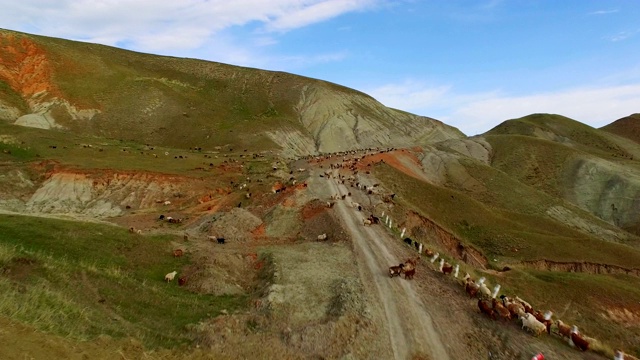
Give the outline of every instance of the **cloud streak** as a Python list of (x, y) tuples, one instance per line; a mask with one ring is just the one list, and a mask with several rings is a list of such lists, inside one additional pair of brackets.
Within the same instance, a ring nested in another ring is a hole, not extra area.
[(224, 30), (239, 26), (261, 27), (262, 32), (281, 32), (306, 26), (351, 12), (365, 10), (383, 0), (233, 0), (101, 0), (62, 0), (56, 1), (24, 0), (4, 3), (0, 17), (0, 23), (11, 29), (110, 45), (127, 44), (132, 48), (142, 51), (168, 52), (198, 48)]
[(619, 12), (619, 9), (612, 9), (608, 10), (599, 10), (588, 13), (588, 15), (603, 15), (615, 13)]

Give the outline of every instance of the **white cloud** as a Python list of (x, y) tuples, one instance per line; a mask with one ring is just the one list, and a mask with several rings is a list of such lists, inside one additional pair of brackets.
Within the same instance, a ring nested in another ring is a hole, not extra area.
[(305, 6), (303, 6), (280, 17), (268, 24), (268, 28), (274, 30), (287, 30), (301, 27), (333, 18), (342, 14), (369, 7), (376, 2), (372, 0), (328, 0)]
[(607, 10), (599, 10), (588, 13), (588, 15), (603, 15), (615, 13), (619, 12), (619, 9), (611, 9)]
[(459, 128), (468, 135), (482, 133), (506, 120), (520, 117), (535, 113), (551, 113), (563, 115), (594, 127), (600, 127), (612, 122), (617, 119), (640, 111), (640, 84), (594, 88), (578, 88), (525, 96), (499, 96), (472, 102), (452, 110), (450, 117), (450, 124)]
[(514, 96), (497, 91), (465, 94), (457, 93), (453, 86), (441, 86), (429, 87), (417, 82), (407, 81), (399, 84), (390, 84), (365, 91), (387, 106), (435, 118), (458, 128), (468, 135), (473, 135), (483, 133), (506, 120), (520, 117), (535, 113), (551, 113), (563, 115), (594, 127), (601, 127), (618, 119), (640, 111), (640, 84), (601, 87), (595, 88), (577, 88), (520, 96)]
[(159, 51), (164, 53), (196, 48), (209, 41), (221, 31), (238, 26), (261, 26), (264, 31), (285, 31), (328, 20), (346, 13), (370, 8), (380, 0), (202, 0), (24, 0), (4, 3), (0, 15), (0, 24), (7, 28), (46, 35), (113, 45), (127, 43), (130, 48), (141, 51)]
[(632, 31), (622, 31), (618, 33), (615, 35), (608, 37), (608, 40), (615, 42), (622, 41), (632, 37), (636, 35), (640, 30), (634, 30)]
[(384, 104), (396, 108), (409, 111), (419, 109), (423, 109), (434, 106), (443, 101), (445, 96), (450, 90), (450, 86), (429, 87), (421, 83), (409, 80), (399, 84), (389, 84), (367, 90), (365, 92)]

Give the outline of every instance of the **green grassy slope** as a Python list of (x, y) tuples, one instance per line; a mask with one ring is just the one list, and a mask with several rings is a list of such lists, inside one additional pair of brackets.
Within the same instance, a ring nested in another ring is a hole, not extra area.
[(118, 337), (132, 336), (140, 339), (149, 347), (182, 345), (190, 341), (185, 326), (216, 315), (224, 308), (230, 311), (245, 306), (245, 298), (241, 296), (213, 296), (190, 293), (173, 282), (168, 284), (163, 281), (164, 275), (173, 270), (179, 271), (189, 263), (188, 257), (174, 258), (170, 253), (170, 236), (138, 236), (118, 227), (30, 217), (0, 215), (0, 271), (5, 275), (0, 278), (0, 315), (30, 323), (40, 330), (68, 336), (75, 339), (90, 339), (102, 334)]
[(617, 120), (612, 123), (599, 129), (601, 130), (615, 134), (629, 139), (637, 143), (640, 143), (640, 113), (636, 113)]
[[(58, 123), (76, 133), (94, 135), (179, 148), (198, 146), (209, 148), (225, 145), (256, 150), (279, 149), (282, 144), (275, 143), (265, 132), (276, 130), (296, 130), (311, 138), (317, 135), (322, 126), (309, 127), (309, 120), (302, 119), (300, 105), (304, 92), (321, 89), (322, 99), (312, 99), (312, 103), (327, 102), (308, 116), (316, 116), (315, 123), (330, 119), (333, 125), (351, 130), (352, 125), (340, 117), (344, 114), (374, 121), (381, 126), (404, 136), (410, 136), (415, 128), (427, 128), (436, 126), (458, 137), (465, 136), (456, 129), (430, 119), (386, 108), (366, 94), (336, 84), (286, 73), (261, 70), (206, 61), (144, 54), (101, 45), (77, 42), (0, 30), (0, 43), (7, 51), (34, 52), (39, 55), (16, 60), (2, 59), (5, 63), (0, 62), (0, 100), (26, 112), (24, 102), (32, 95), (19, 92), (48, 88), (47, 98), (59, 97), (66, 100), (79, 111), (91, 109), (99, 112), (89, 121), (76, 119), (63, 105), (55, 105), (50, 112)], [(10, 88), (9, 77), (26, 89), (20, 90)], [(339, 109), (337, 115), (331, 112), (332, 108)], [(332, 102), (340, 102), (336, 107), (332, 106)]]

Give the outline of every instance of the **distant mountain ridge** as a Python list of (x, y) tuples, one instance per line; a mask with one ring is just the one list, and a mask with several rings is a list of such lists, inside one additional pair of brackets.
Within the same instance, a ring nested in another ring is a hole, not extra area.
[(43, 128), (62, 128), (81, 134), (90, 134), (176, 147), (206, 147), (223, 146), (278, 150), (289, 156), (370, 147), (393, 147), (423, 145), (443, 140), (466, 137), (459, 130), (436, 120), (385, 107), (370, 96), (336, 84), (281, 72), (267, 71), (199, 60), (150, 55), (99, 45), (0, 30), (0, 119), (22, 125)]

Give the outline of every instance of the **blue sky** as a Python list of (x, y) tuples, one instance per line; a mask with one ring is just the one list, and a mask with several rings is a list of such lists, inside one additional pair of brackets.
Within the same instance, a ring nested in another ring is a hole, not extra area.
[(4, 4), (0, 17), (0, 27), (25, 32), (112, 45), (138, 51), (183, 57), (191, 57), (265, 69), (284, 71), (334, 82), (368, 93), (386, 105), (441, 120), (460, 129), (468, 135), (482, 133), (505, 120), (538, 112), (562, 114), (597, 128), (640, 110), (640, 0), (461, 1), (449, 0), (53, 0), (22, 0)]

